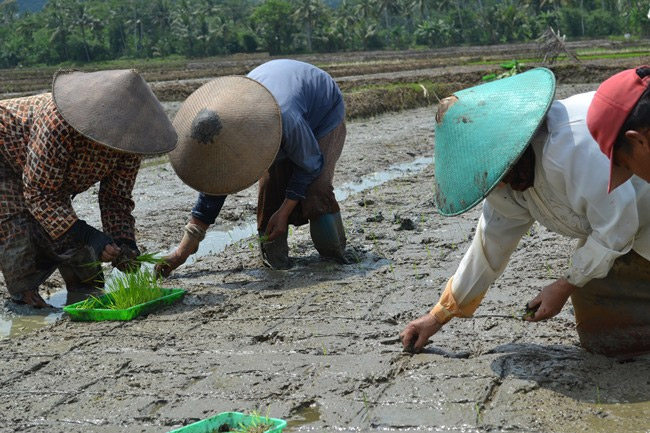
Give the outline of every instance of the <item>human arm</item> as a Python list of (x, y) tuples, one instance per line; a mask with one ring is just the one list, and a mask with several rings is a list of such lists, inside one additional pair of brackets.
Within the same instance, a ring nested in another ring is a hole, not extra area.
[(318, 142), (306, 121), (301, 117), (292, 120), (286, 127), (292, 127), (283, 139), (283, 149), (286, 155), (292, 163), (293, 171), (285, 193), (285, 199), (280, 207), (270, 218), (265, 233), (271, 241), (285, 234), (287, 230), (289, 216), (300, 200), (305, 198), (309, 187), (322, 171), (323, 159)]
[(100, 187), (98, 195), (98, 200), (101, 213), (102, 224), (104, 231), (112, 236), (119, 250), (118, 255), (112, 261), (113, 266), (122, 271), (132, 270), (140, 265), (135, 260), (140, 254), (135, 237), (135, 220), (132, 214), (135, 204), (132, 197), (133, 190), (142, 158), (138, 155), (124, 153), (120, 155), (110, 172), (100, 181)]
[(448, 282), (439, 301), (430, 313), (441, 323), (445, 324), (454, 317), (470, 317), (479, 305), (490, 285), (503, 273), (511, 255), (516, 248), (521, 238), (529, 229), (534, 221), (528, 210), (518, 205), (512, 198), (510, 188), (493, 191), (483, 204), (483, 211), (478, 223), (475, 235), (471, 245), (461, 261), (456, 272)]
[[(608, 195), (607, 191), (610, 166), (610, 160), (601, 153), (586, 124), (586, 109), (594, 96), (593, 92), (573, 96), (565, 100), (554, 102), (548, 114), (549, 137), (544, 147), (542, 162), (543, 175), (558, 201), (566, 203), (573, 213), (581, 218), (583, 237), (572, 255), (570, 264), (564, 278), (570, 283), (578, 287), (582, 287), (593, 278), (601, 278), (605, 277), (616, 259), (630, 251), (639, 228), (639, 218), (636, 200), (636, 193), (631, 182), (627, 182)], [(572, 217), (566, 214), (558, 216), (563, 218)]]
[(435, 334), (445, 324), (454, 317), (470, 317), (478, 307), (488, 288), (503, 272), (512, 253), (516, 248), (521, 238), (528, 230), (534, 221), (526, 209), (514, 202), (510, 194), (511, 189), (494, 190), (483, 204), (483, 211), (478, 223), (473, 241), (453, 277), (449, 279), (440, 299), (431, 312), (409, 323), (400, 336), (405, 349), (418, 352), (426, 345), (428, 338)]
[(293, 164), (293, 173), (287, 187), (286, 194), (286, 198), (292, 200), (297, 201), (305, 198), (308, 188), (319, 175), (322, 169), (324, 162), (318, 142), (305, 118), (299, 117), (292, 120), (293, 125), (289, 124), (285, 127), (292, 127), (283, 135), (283, 149), (287, 156)]
[(287, 198), (285, 199), (280, 207), (271, 217), (267, 225), (265, 234), (268, 241), (272, 241), (286, 233), (288, 225), (288, 219), (291, 213), (298, 203), (298, 200)]
[(31, 127), (23, 176), (23, 192), (28, 210), (52, 239), (56, 240), (65, 235), (71, 237), (75, 242), (90, 246), (94, 249), (98, 260), (111, 261), (120, 252), (111, 237), (79, 220), (72, 206), (71, 196), (65, 191), (68, 169), (72, 159), (73, 140), (78, 135), (59, 114), (53, 102), (49, 102), (38, 108), (34, 115), (34, 121)]
[(165, 277), (169, 277), (170, 273), (184, 263), (190, 255), (195, 253), (198, 249), (200, 243), (205, 237), (206, 231), (210, 225), (214, 223), (224, 203), (227, 196), (213, 196), (202, 193), (200, 193), (196, 203), (192, 211), (189, 222), (184, 228), (183, 236), (179, 244), (173, 252), (163, 258), (163, 262), (155, 266), (156, 271)]

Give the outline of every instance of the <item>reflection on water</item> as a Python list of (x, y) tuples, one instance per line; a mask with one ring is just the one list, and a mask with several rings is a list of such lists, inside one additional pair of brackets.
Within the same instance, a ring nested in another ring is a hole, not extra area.
[[(392, 180), (409, 175), (417, 174), (427, 168), (433, 161), (433, 157), (422, 157), (409, 162), (394, 165), (383, 171), (369, 174), (354, 182), (347, 183), (334, 190), (338, 202), (346, 200), (350, 195), (370, 189)], [(189, 258), (186, 264), (191, 264), (198, 258), (211, 254), (215, 254), (223, 250), (229, 245), (250, 237), (257, 235), (256, 220), (252, 219), (241, 224), (219, 224), (209, 231), (199, 247), (197, 253)], [(256, 241), (252, 241), (251, 246), (256, 248)]]
[[(15, 312), (0, 312), (0, 338), (6, 338), (27, 333), (54, 322), (62, 316), (61, 308), (66, 304), (66, 290), (60, 290), (45, 300), (56, 308), (55, 309), (33, 310), (29, 308), (17, 308)], [(338, 201), (343, 201), (351, 195), (377, 186), (394, 179), (419, 173), (429, 166), (433, 161), (432, 157), (422, 157), (409, 162), (396, 164), (383, 171), (369, 174), (356, 181), (345, 184), (335, 190), (335, 194)], [(250, 237), (257, 234), (255, 218), (240, 224), (231, 223), (217, 224), (208, 232), (197, 253), (190, 257), (185, 264), (190, 264), (200, 257), (221, 252), (229, 245)], [(254, 238), (251, 242), (251, 247), (257, 248)]]
[(317, 404), (311, 404), (310, 406), (302, 408), (296, 411), (292, 417), (287, 421), (287, 427), (286, 432), (292, 432), (299, 431), (300, 427), (303, 426), (314, 423), (320, 420), (321, 414), (319, 408)]
[(650, 401), (630, 403), (600, 404), (593, 404), (595, 413), (599, 414), (604, 413), (608, 416), (593, 416), (585, 420), (590, 432), (646, 432), (650, 431)]
[(48, 309), (36, 310), (26, 306), (20, 306), (16, 307), (14, 312), (0, 312), (0, 338), (5, 338), (25, 334), (49, 324), (56, 322), (62, 315), (62, 308), (66, 302), (67, 293), (64, 289), (48, 296), (44, 296), (44, 299), (55, 308)]

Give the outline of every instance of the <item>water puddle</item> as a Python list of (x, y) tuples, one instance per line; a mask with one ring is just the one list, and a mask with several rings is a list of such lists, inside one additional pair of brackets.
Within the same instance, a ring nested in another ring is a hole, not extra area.
[[(372, 173), (363, 177), (357, 181), (347, 183), (334, 190), (338, 202), (346, 200), (350, 195), (370, 189), (397, 178), (414, 175), (426, 169), (433, 161), (433, 157), (422, 157), (409, 162), (393, 165), (384, 171)], [(187, 260), (186, 264), (191, 264), (201, 257), (211, 254), (215, 254), (222, 251), (229, 245), (250, 237), (257, 235), (256, 220), (252, 219), (243, 223), (218, 224), (208, 231), (205, 238), (201, 243), (197, 252)]]
[[(67, 292), (62, 290), (52, 294), (46, 301), (57, 308), (48, 311), (25, 309), (25, 313), (4, 312), (0, 311), (0, 338), (8, 338), (25, 334), (55, 322), (63, 315), (61, 308), (65, 305)], [(346, 200), (350, 195), (373, 188), (391, 180), (416, 174), (427, 168), (433, 161), (433, 157), (421, 157), (412, 161), (393, 165), (383, 171), (372, 173), (363, 177), (357, 181), (347, 183), (335, 189), (336, 198), (340, 202)], [(191, 264), (201, 257), (221, 252), (229, 245), (251, 237), (257, 235), (256, 221), (252, 219), (241, 223), (228, 223), (215, 225), (207, 234), (198, 251), (187, 260), (186, 264)], [(251, 246), (256, 248), (256, 240), (251, 240)]]
[(66, 304), (67, 292), (64, 290), (56, 292), (49, 296), (43, 296), (46, 302), (55, 307), (54, 309), (40, 310), (34, 310), (28, 307), (16, 307), (17, 312), (0, 312), (0, 338), (6, 338), (29, 333), (42, 327), (56, 322), (63, 314), (61, 309)]
[(300, 409), (294, 413), (294, 415), (287, 421), (287, 425), (286, 432), (296, 432), (301, 430), (300, 428), (307, 425), (312, 424), (320, 420), (321, 414), (318, 405), (312, 403), (311, 405)]

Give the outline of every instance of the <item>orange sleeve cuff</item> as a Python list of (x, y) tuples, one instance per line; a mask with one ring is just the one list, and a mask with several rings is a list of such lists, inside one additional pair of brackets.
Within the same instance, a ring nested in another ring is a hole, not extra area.
[(442, 324), (449, 322), (453, 317), (471, 317), (480, 304), (485, 294), (485, 292), (462, 307), (457, 304), (452, 292), (452, 287), (453, 277), (448, 280), (448, 282), (439, 301), (430, 313), (436, 320)]
[(448, 280), (448, 281), (444, 291), (435, 307), (431, 310), (430, 314), (441, 324), (445, 324), (451, 320), (452, 318), (460, 315), (460, 311), (452, 294), (452, 285), (453, 277)]

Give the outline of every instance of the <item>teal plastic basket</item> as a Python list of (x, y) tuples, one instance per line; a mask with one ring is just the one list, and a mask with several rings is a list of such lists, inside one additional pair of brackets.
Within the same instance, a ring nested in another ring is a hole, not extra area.
[(217, 433), (225, 430), (220, 430), (224, 425), (228, 425), (234, 431), (239, 431), (243, 425), (245, 427), (252, 425), (258, 425), (261, 423), (270, 424), (272, 427), (263, 433), (281, 433), (283, 429), (287, 426), (287, 422), (281, 419), (269, 418), (262, 416), (249, 415), (237, 412), (224, 412), (209, 418), (199, 421), (178, 429), (168, 432), (169, 433)]
[[(84, 301), (78, 302), (64, 307), (63, 311), (68, 314), (73, 321), (127, 321), (139, 316), (168, 306), (180, 299), (185, 295), (186, 291), (181, 289), (162, 289), (165, 294), (161, 297), (145, 303), (136, 305), (126, 309), (87, 309), (79, 308)], [(108, 295), (99, 296), (99, 300), (104, 300)]]

